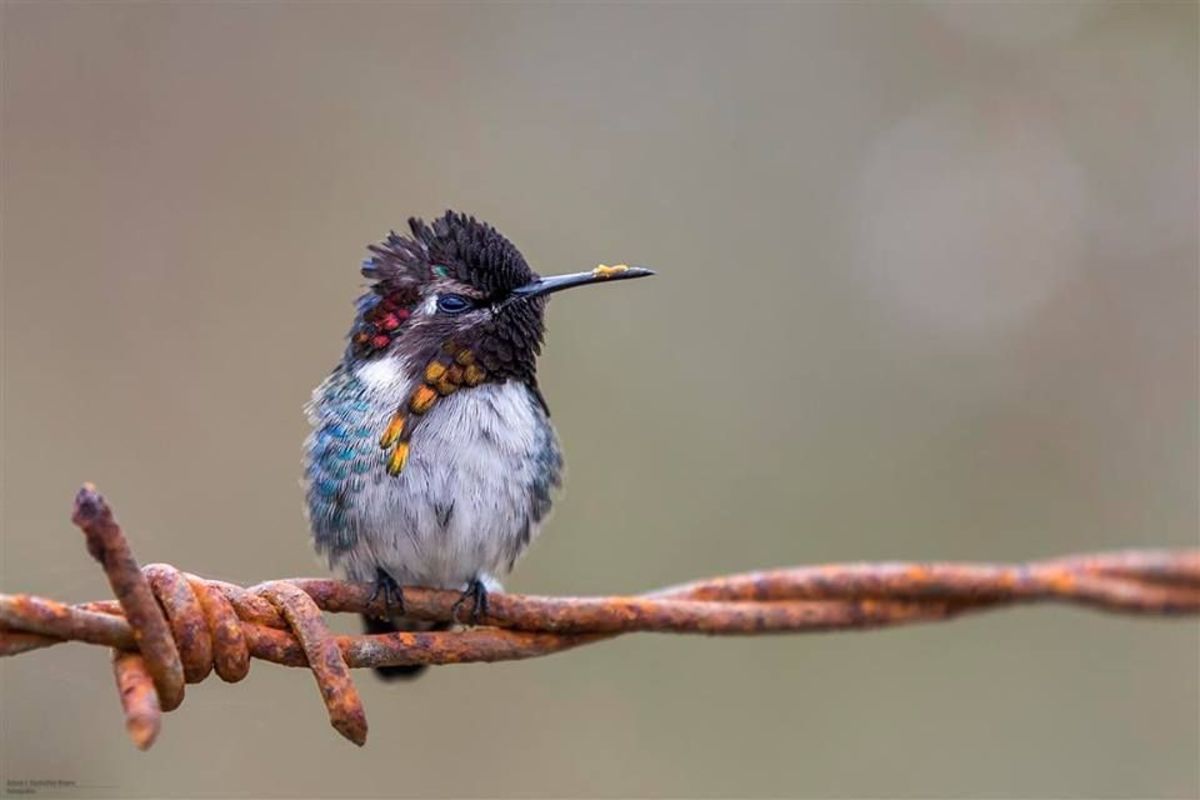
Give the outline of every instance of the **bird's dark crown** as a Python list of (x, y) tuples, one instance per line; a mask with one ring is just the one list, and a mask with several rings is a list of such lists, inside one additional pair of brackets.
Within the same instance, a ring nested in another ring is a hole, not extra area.
[(368, 247), (374, 255), (363, 264), (363, 276), (383, 284), (422, 284), (440, 278), (451, 278), (476, 289), (488, 299), (499, 299), (515, 289), (537, 279), (537, 275), (529, 266), (519, 250), (493, 227), (465, 214), (448, 211), (430, 225), (416, 217), (409, 219), (410, 236), (400, 236), (393, 230), (384, 242)]

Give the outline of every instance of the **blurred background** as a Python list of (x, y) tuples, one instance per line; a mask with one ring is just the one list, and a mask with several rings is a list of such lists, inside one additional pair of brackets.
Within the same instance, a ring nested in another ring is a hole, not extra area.
[[(111, 498), (140, 558), (238, 582), (325, 572), (309, 548), (299, 485), (304, 402), (341, 353), (366, 245), (413, 216), (461, 208), (497, 225), (543, 273), (625, 261), (658, 267), (657, 279), (554, 299), (540, 375), (568, 456), (567, 488), (546, 531), (506, 585), (515, 591), (578, 594), (636, 592), (700, 576), (794, 563), (891, 559), (1015, 560), (1113, 548), (1197, 544), (1197, 7), (1194, 3), (493, 5), (9, 3), (3, 5), (3, 588), (81, 601), (110, 595), (67, 517), (75, 488), (91, 479)], [(1196, 797), (1200, 792), (1200, 630), (1193, 620), (1154, 622), (1044, 606), (889, 632), (748, 639), (636, 636), (533, 662), (437, 668), (412, 686), (360, 679), (372, 730), (361, 751), (330, 730), (309, 673), (257, 663), (244, 683), (193, 685), (151, 752), (137, 753), (125, 737), (105, 651), (67, 646), (1, 662), (4, 778), (75, 780), (67, 796), (651, 796)]]

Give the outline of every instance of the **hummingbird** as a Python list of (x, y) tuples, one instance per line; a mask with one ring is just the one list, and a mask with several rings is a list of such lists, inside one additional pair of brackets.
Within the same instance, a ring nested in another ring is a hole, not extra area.
[[(564, 457), (535, 373), (544, 335), (544, 312), (549, 295), (566, 289), (653, 275), (650, 269), (620, 265), (549, 277), (538, 276), (513, 244), (489, 224), (449, 210), (430, 224), (411, 217), (406, 235), (391, 232), (384, 241), (369, 246), (360, 270), (370, 285), (359, 298), (344, 354), (305, 407), (312, 430), (306, 441), (304, 483), (314, 549), (346, 580), (373, 584), (390, 611), (386, 620), (363, 616), (367, 633), (431, 629), (431, 625), (403, 617), (403, 585), (460, 590), (460, 603), (470, 600), (472, 622), (486, 614), (487, 592), (495, 590), (539, 532), (562, 481)], [(424, 667), (396, 666), (376, 670), (384, 678), (412, 677)]]

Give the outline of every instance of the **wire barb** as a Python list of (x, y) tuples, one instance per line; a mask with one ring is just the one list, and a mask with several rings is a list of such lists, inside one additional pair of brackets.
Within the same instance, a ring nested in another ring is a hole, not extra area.
[(161, 728), (161, 708), (153, 679), (146, 666), (144, 658), (138, 653), (114, 649), (112, 653), (114, 674), (126, 720), (126, 729), (137, 748), (147, 750), (153, 743)]
[(166, 620), (157, 603), (146, 575), (140, 570), (129, 545), (105, 500), (91, 484), (86, 484), (76, 495), (72, 520), (85, 534), (89, 553), (103, 566), (112, 588), (129, 623), (148, 670), (155, 683), (163, 710), (171, 711), (183, 701), (185, 674), (175, 642), (169, 634)]
[[(78, 494), (72, 519), (85, 532), (89, 552), (102, 564), (117, 599), (70, 605), (42, 597), (0, 594), (0, 655), (11, 656), (73, 640), (113, 648), (113, 667), (129, 734), (138, 748), (147, 749), (159, 734), (161, 715), (182, 703), (185, 683), (199, 682), (213, 672), (232, 683), (247, 676), (251, 658), (312, 670), (334, 729), (359, 746), (367, 739), (367, 717), (348, 669), (400, 665), (487, 662), (540, 657), (633, 631), (736, 635), (866, 629), (951, 619), (961, 614), (1032, 602), (1071, 603), (1102, 611), (1161, 617), (1200, 614), (1200, 550), (1137, 550), (1065, 557), (1023, 564), (913, 563), (849, 564), (787, 568), (710, 578), (633, 597), (548, 597), (492, 593), (476, 628), (336, 637), (327, 629), (321, 612), (384, 614), (386, 600), (370, 586), (325, 579), (272, 581), (246, 588), (185, 573), (163, 563), (140, 568), (105, 499), (88, 484)], [(459, 591), (403, 587), (406, 617), (453, 624)]]

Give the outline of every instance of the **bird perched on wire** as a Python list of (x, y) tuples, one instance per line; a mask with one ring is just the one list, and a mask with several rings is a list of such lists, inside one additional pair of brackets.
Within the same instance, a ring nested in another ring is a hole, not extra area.
[[(561, 481), (563, 456), (535, 375), (548, 296), (563, 289), (652, 275), (652, 270), (624, 265), (544, 278), (533, 271), (517, 248), (491, 226), (459, 213), (447, 212), (431, 224), (411, 218), (408, 235), (390, 234), (361, 265), (371, 288), (357, 301), (357, 312), (343, 358), (315, 391), (306, 411), (313, 429), (306, 443), (305, 483), (308, 512), (315, 548), (350, 581), (373, 582), (398, 612), (385, 620), (365, 618), (369, 633), (422, 629), (421, 624), (402, 617), (404, 584), (461, 590), (475, 620), (486, 612), (487, 589), (497, 587), (496, 576), (506, 574), (537, 534)], [(381, 667), (383, 677), (415, 676), (421, 667)]]

